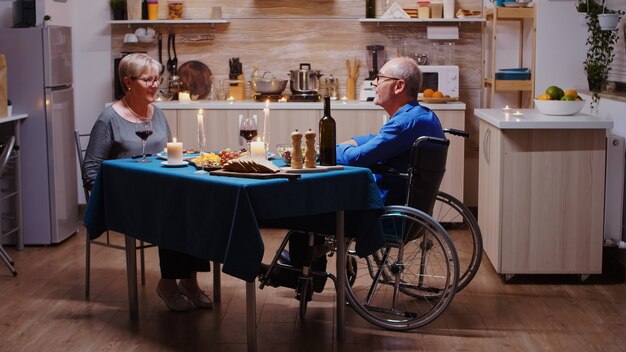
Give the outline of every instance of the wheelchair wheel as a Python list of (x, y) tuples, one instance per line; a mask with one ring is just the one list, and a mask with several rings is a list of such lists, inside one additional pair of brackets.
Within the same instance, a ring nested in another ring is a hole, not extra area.
[(386, 245), (373, 254), (364, 258), (360, 258), (354, 254), (354, 242), (348, 242), (346, 254), (350, 266), (356, 265), (345, 272), (347, 282), (354, 280), (353, 284), (346, 283), (346, 296), (350, 305), (358, 314), (371, 323), (380, 327), (392, 330), (408, 330), (426, 325), (440, 316), (453, 299), (456, 289), (459, 272), (458, 262), (454, 246), (442, 227), (429, 216), (419, 210), (402, 206), (391, 206), (386, 208), (382, 219)]
[(463, 203), (454, 197), (444, 192), (439, 192), (433, 210), (433, 219), (437, 221), (446, 231), (454, 244), (458, 256), (460, 277), (457, 286), (457, 293), (467, 286), (478, 272), (480, 266), (483, 251), (482, 238), (481, 232), (475, 217)]

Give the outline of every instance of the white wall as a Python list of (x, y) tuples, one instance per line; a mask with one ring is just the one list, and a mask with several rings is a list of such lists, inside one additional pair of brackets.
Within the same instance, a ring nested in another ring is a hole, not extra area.
[(39, 6), (37, 9), (36, 16), (38, 25), (42, 21), (44, 16), (49, 15), (53, 19), (48, 23), (52, 25), (65, 26), (73, 26), (73, 11), (74, 3), (82, 2), (78, 0), (66, 0), (66, 2), (60, 2), (52, 0), (45, 0), (44, 7), (44, 11), (39, 11)]

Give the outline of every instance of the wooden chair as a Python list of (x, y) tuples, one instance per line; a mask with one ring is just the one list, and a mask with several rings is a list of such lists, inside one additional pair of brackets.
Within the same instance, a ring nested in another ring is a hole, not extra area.
[[(90, 288), (90, 247), (92, 244), (121, 250), (126, 250), (125, 245), (119, 245), (112, 242), (112, 234), (107, 230), (103, 240), (99, 239), (90, 240), (88, 234), (86, 234), (85, 277), (85, 296), (89, 298)], [(87, 139), (90, 134), (82, 134), (77, 130), (75, 130), (75, 139), (78, 156), (79, 164), (82, 176), (84, 172), (83, 167), (84, 158), (84, 154), (86, 151), (86, 147), (83, 147), (82, 139)], [(140, 253), (140, 261), (141, 281), (142, 285), (145, 285), (145, 264), (144, 249), (146, 248), (155, 247), (151, 244), (147, 244), (140, 240), (139, 245), (135, 247)], [(89, 200), (90, 189), (87, 187), (83, 187), (86, 201)]]

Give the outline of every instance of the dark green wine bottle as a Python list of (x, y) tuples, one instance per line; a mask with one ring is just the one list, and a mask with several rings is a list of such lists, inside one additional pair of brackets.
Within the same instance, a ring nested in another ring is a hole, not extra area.
[(331, 115), (330, 96), (324, 96), (324, 114), (319, 123), (320, 147), (320, 165), (325, 166), (332, 166), (336, 165), (336, 124)]
[(366, 18), (375, 18), (376, 16), (376, 9), (375, 0), (366, 0), (366, 10), (365, 12)]

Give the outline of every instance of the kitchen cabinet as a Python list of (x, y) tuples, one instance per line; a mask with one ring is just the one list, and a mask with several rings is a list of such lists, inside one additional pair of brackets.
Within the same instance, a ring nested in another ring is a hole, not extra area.
[[(527, 8), (513, 8), (492, 6), (494, 7), (486, 11), (486, 18), (489, 24), (483, 26), (483, 48), (487, 48), (483, 55), (483, 59), (485, 76), (484, 81), (485, 92), (484, 106), (494, 107), (497, 92), (518, 92), (516, 107), (520, 107), (527, 101), (527, 106), (532, 107), (534, 91), (535, 55), (535, 34), (536, 30), (535, 17), (535, 7)], [(496, 70), (503, 68), (516, 68), (528, 67), (530, 64), (530, 80), (508, 80), (496, 79)], [(516, 40), (510, 41), (497, 41), (498, 35), (503, 35), (506, 30)], [(525, 40), (527, 34), (530, 39), (525, 47)], [(517, 23), (517, 28), (510, 28), (513, 23)], [(517, 49), (511, 45), (517, 41)], [(524, 54), (529, 56), (525, 61)], [(508, 55), (517, 56), (512, 58)]]
[(497, 109), (477, 109), (474, 114), (480, 118), (480, 130), (478, 220), (482, 232), (484, 249), (497, 273), (509, 275), (520, 274), (588, 274), (601, 273), (603, 231), (606, 130), (612, 128), (612, 121), (595, 118), (584, 114), (569, 116), (545, 116), (530, 109), (522, 110), (523, 116), (517, 119)]

